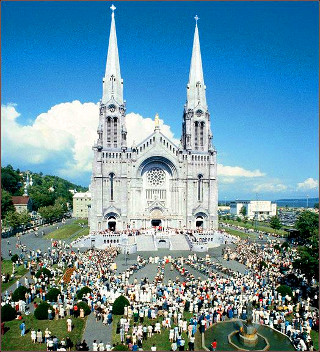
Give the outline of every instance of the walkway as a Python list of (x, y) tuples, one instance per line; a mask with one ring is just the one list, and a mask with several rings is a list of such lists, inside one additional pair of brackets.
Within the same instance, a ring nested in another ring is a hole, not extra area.
[(84, 332), (81, 340), (85, 339), (89, 347), (89, 350), (92, 351), (92, 345), (94, 340), (96, 340), (99, 344), (101, 340), (104, 344), (110, 344), (112, 347), (112, 324), (110, 325), (104, 325), (101, 320), (97, 322), (93, 313), (89, 313), (91, 314), (87, 317), (87, 320)]

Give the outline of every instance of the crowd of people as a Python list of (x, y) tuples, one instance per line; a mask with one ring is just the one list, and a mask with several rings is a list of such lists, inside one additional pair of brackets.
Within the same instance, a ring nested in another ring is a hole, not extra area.
[[(204, 257), (189, 253), (183, 257), (163, 256), (153, 256), (145, 258), (139, 255), (135, 264), (129, 265), (122, 271), (116, 269), (114, 263), (120, 251), (119, 247), (109, 247), (104, 250), (90, 249), (83, 252), (73, 250), (62, 241), (52, 242), (52, 246), (45, 252), (38, 250), (22, 251), (19, 261), (29, 269), (31, 276), (17, 282), (17, 287), (22, 285), (29, 289), (25, 296), (25, 300), (14, 302), (12, 298), (12, 289), (3, 293), (2, 305), (11, 304), (22, 318), (29, 311), (28, 307), (34, 302), (35, 298), (46, 301), (49, 290), (53, 287), (58, 288), (60, 292), (55, 302), (50, 302), (53, 309), (48, 311), (48, 319), (66, 319), (66, 331), (64, 336), (52, 335), (49, 329), (42, 331), (29, 326), (32, 343), (45, 343), (48, 350), (69, 350), (73, 348), (80, 350), (112, 350), (114, 346), (96, 339), (90, 347), (85, 341), (71, 341), (69, 334), (72, 330), (72, 319), (84, 318), (85, 312), (75, 308), (80, 301), (84, 301), (88, 306), (96, 321), (108, 325), (113, 323), (113, 302), (120, 296), (126, 297), (129, 303), (119, 320), (116, 331), (116, 340), (134, 351), (144, 349), (151, 344), (150, 350), (158, 349), (154, 335), (165, 335), (171, 350), (194, 350), (196, 332), (203, 332), (216, 323), (230, 319), (246, 319), (246, 304), (250, 301), (253, 305), (253, 321), (257, 324), (264, 324), (288, 336), (297, 350), (313, 350), (311, 329), (318, 331), (319, 325), (319, 316), (316, 307), (318, 296), (311, 297), (305, 288), (309, 285), (303, 275), (293, 268), (292, 262), (299, 253), (293, 249), (279, 251), (278, 241), (270, 240), (266, 243), (252, 242), (229, 235), (237, 245), (224, 246), (222, 256), (227, 261), (222, 263), (208, 254)], [(293, 289), (292, 294), (282, 295), (277, 289), (288, 273), (295, 273), (301, 285)], [(156, 276), (139, 280), (134, 277), (136, 273), (147, 265), (156, 266)], [(167, 265), (179, 275), (175, 280), (165, 280), (165, 273)], [(42, 275), (36, 277), (35, 273), (42, 268), (49, 268), (53, 277)], [(228, 259), (237, 262), (240, 270), (232, 270), (227, 263)], [(74, 268), (68, 280), (61, 279), (66, 268)], [(84, 287), (91, 289), (80, 298), (77, 294)], [(21, 334), (25, 335), (26, 327), (22, 325)]]

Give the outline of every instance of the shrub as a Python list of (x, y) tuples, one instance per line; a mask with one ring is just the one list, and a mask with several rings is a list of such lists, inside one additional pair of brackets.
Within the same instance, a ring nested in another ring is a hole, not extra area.
[(86, 316), (90, 314), (91, 312), (91, 310), (87, 303), (83, 302), (79, 302), (76, 304), (78, 308), (78, 314), (80, 314), (80, 309), (82, 308), (84, 311), (84, 315)]
[(121, 344), (117, 345), (113, 348), (113, 351), (127, 351), (129, 350), (128, 346)]
[(42, 268), (38, 270), (36, 274), (35, 273), (36, 278), (38, 278), (42, 275), (41, 274), (45, 277), (47, 277), (51, 278), (53, 275), (51, 271), (49, 269), (45, 268)]
[(26, 292), (30, 292), (30, 289), (29, 289), (24, 286), (20, 286), (13, 292), (12, 299), (15, 303), (16, 302), (20, 300), (25, 300), (25, 296)]
[(15, 263), (16, 262), (20, 259), (19, 258), (18, 254), (14, 254), (11, 258), (11, 261)]
[(277, 244), (275, 246), (274, 244), (274, 249), (280, 251), (281, 251), (281, 247)]
[(51, 288), (47, 294), (46, 293), (46, 297), (47, 301), (52, 302), (57, 302), (57, 299), (58, 295), (61, 295), (61, 293), (59, 289), (55, 288)]
[(116, 315), (123, 315), (124, 313), (124, 307), (130, 305), (129, 301), (124, 296), (120, 296), (114, 301), (112, 309), (112, 313)]
[(87, 294), (87, 293), (91, 293), (92, 291), (93, 290), (88, 287), (86, 286), (82, 288), (78, 291), (77, 292), (77, 298), (81, 300), (83, 296)]
[(16, 312), (14, 308), (9, 304), (5, 304), (1, 309), (1, 319), (3, 322), (8, 321), (14, 320), (16, 317)]
[(34, 317), (39, 320), (47, 320), (48, 318), (48, 312), (49, 306), (52, 310), (53, 308), (46, 302), (41, 302), (35, 310), (34, 313)]
[(276, 289), (278, 293), (280, 293), (283, 297), (287, 295), (289, 295), (291, 297), (293, 296), (292, 291), (290, 287), (286, 285), (281, 285)]
[(284, 248), (282, 249), (287, 250), (289, 247), (290, 249), (290, 244), (287, 242), (283, 242), (281, 246), (281, 248)]

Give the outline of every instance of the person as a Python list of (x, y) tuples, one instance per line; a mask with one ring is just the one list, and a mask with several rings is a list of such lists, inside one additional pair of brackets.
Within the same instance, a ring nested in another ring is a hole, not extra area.
[(93, 342), (92, 349), (92, 351), (98, 351), (98, 345), (95, 339)]
[(69, 336), (67, 336), (66, 339), (66, 347), (67, 351), (70, 351), (73, 346), (73, 344)]
[(54, 345), (53, 340), (50, 336), (47, 340), (47, 350), (49, 351), (53, 351), (53, 347)]
[(40, 343), (42, 343), (42, 332), (39, 328), (36, 334), (37, 338), (37, 342)]
[(185, 341), (182, 337), (180, 340), (179, 351), (184, 351)]
[(105, 349), (104, 350), (104, 345), (102, 341), (101, 340), (98, 346), (98, 351), (104, 351)]
[(72, 321), (70, 317), (67, 319), (67, 331), (70, 332), (72, 331)]
[(194, 346), (195, 338), (193, 334), (189, 339), (188, 345), (189, 347), (189, 351), (194, 351)]
[(22, 321), (21, 325), (20, 323), (21, 336), (25, 336), (25, 334), (26, 326), (24, 321)]
[(80, 318), (84, 318), (84, 309), (82, 308), (80, 308)]
[(151, 348), (151, 351), (156, 351), (157, 349), (154, 343)]
[(31, 337), (32, 343), (36, 343), (36, 332), (32, 327), (31, 333)]
[(216, 351), (217, 345), (216, 339), (213, 339), (215, 340), (211, 343), (212, 351)]
[(176, 342), (172, 342), (171, 347), (171, 351), (177, 351), (178, 347), (177, 348), (177, 343)]

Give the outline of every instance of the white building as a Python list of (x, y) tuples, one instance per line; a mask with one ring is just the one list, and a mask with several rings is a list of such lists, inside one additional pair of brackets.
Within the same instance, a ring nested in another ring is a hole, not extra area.
[(246, 215), (249, 219), (253, 219), (256, 215), (257, 220), (263, 220), (276, 215), (277, 213), (277, 204), (270, 201), (254, 200), (256, 201), (242, 200), (238, 200), (230, 203), (230, 214), (236, 216), (242, 215), (240, 212), (243, 206), (246, 210)]
[(83, 192), (78, 192), (74, 194), (73, 199), (73, 217), (78, 218), (88, 218), (88, 209), (91, 205), (91, 194), (90, 192), (86, 192), (82, 193)]
[(112, 11), (110, 35), (105, 75), (103, 79), (103, 93), (100, 105), (99, 124), (97, 130), (98, 138), (93, 147), (94, 155), (91, 183), (92, 203), (90, 214), (90, 232), (108, 229), (119, 230), (130, 228), (137, 229), (160, 225), (164, 227), (195, 228), (200, 226), (205, 229), (218, 229), (217, 207), (218, 203), (217, 170), (216, 151), (212, 143), (212, 134), (210, 124), (210, 116), (206, 99), (206, 88), (203, 75), (198, 28), (196, 24), (195, 29), (189, 79), (187, 86), (187, 99), (181, 121), (182, 128), (180, 145), (177, 145), (163, 134), (160, 129), (158, 116), (156, 116), (154, 133), (136, 145), (127, 146), (127, 133), (125, 120), (126, 106), (123, 96), (123, 80), (121, 77), (114, 14)]

